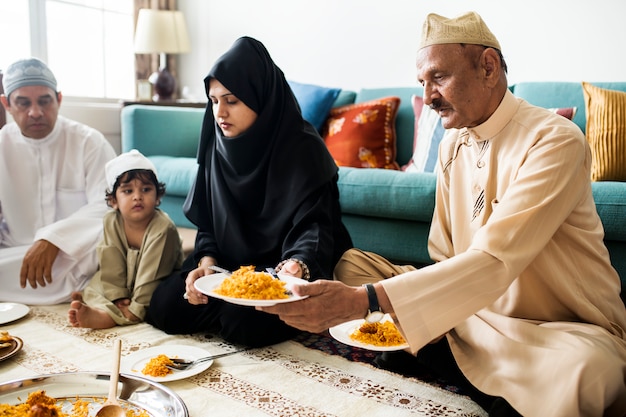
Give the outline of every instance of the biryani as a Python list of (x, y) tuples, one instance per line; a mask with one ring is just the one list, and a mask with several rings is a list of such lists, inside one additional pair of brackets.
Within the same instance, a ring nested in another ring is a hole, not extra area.
[(405, 340), (395, 325), (392, 321), (386, 321), (382, 322), (369, 323), (367, 321), (357, 328), (350, 334), (350, 338), (356, 341), (366, 344), (378, 346), (395, 346), (405, 344)]
[(216, 293), (226, 297), (252, 299), (257, 300), (266, 300), (283, 299), (289, 297), (284, 281), (276, 279), (270, 274), (266, 272), (259, 272), (255, 271), (255, 266), (252, 265), (248, 266), (242, 266), (231, 275), (225, 278), (219, 286), (213, 291)]
[[(68, 413), (63, 412), (62, 407), (57, 399), (46, 395), (44, 390), (30, 392), (25, 402), (16, 405), (0, 404), (0, 417), (88, 417), (96, 412), (90, 412), (89, 406), (92, 402), (77, 398), (71, 404), (71, 411)], [(127, 417), (150, 417), (148, 413), (143, 410), (138, 411), (131, 409), (126, 409), (125, 413)], [(105, 399), (101, 399), (100, 403), (104, 404)], [(101, 405), (99, 404), (94, 410), (98, 410)]]
[(13, 337), (6, 331), (0, 331), (0, 349), (7, 347), (9, 347), (13, 345), (12, 340), (13, 342)]
[(148, 361), (144, 367), (141, 372), (145, 375), (156, 377), (163, 377), (173, 372), (171, 369), (167, 367), (173, 365), (173, 363), (167, 355), (161, 354), (157, 356), (152, 358)]

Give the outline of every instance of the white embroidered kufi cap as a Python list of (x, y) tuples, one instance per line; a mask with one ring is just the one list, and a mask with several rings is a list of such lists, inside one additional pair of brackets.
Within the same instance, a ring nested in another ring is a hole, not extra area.
[(107, 184), (109, 191), (112, 191), (115, 184), (119, 176), (131, 170), (141, 169), (153, 171), (158, 180), (157, 171), (153, 163), (136, 149), (134, 149), (128, 152), (123, 153), (108, 162), (105, 166), (105, 172)]

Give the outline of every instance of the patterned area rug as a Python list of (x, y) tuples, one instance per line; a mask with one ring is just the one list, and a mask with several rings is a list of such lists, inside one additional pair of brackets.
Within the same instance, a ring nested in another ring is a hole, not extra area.
[[(327, 332), (318, 334), (302, 333), (293, 340), (306, 347), (324, 352), (328, 354), (341, 356), (351, 361), (355, 362), (366, 363), (376, 367), (374, 361), (379, 354), (379, 352), (353, 347), (340, 342), (333, 338)], [(411, 374), (405, 373), (401, 375), (408, 378), (412, 378), (451, 392), (463, 395), (467, 395), (462, 389), (454, 385), (449, 384), (446, 380), (433, 375), (424, 369), (421, 373)]]
[[(179, 396), (189, 410), (189, 417), (219, 416), (272, 417), (296, 416), (317, 417), (353, 417), (365, 415), (369, 417), (487, 417), (485, 411), (467, 397), (429, 383), (426, 379), (408, 378), (370, 365), (376, 356), (373, 352), (351, 348), (336, 342), (327, 335), (307, 335), (298, 339), (218, 359), (207, 369), (163, 384)], [(7, 360), (0, 361), (0, 386), (15, 379), (49, 374), (103, 371), (110, 371), (112, 343), (117, 339), (122, 340), (122, 365), (131, 366), (129, 373), (140, 373), (141, 366), (129, 361), (131, 356), (146, 349), (167, 345), (176, 349), (200, 348), (209, 354), (233, 351), (236, 347), (218, 338), (202, 335), (168, 335), (145, 323), (102, 330), (76, 329), (67, 324), (67, 305), (32, 307), (26, 317), (3, 326), (3, 330), (23, 340), (23, 349)], [(19, 398), (0, 392), (0, 402), (15, 403)], [(77, 394), (71, 386), (59, 386), (59, 390), (67, 389), (66, 395)], [(9, 383), (4, 388), (12, 389), (17, 385)]]

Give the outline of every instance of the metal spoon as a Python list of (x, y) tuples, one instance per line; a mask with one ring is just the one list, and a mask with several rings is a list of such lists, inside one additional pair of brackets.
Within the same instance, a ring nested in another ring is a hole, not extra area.
[(96, 413), (96, 417), (125, 417), (126, 415), (117, 399), (117, 392), (119, 376), (121, 348), (121, 339), (116, 339), (114, 343), (114, 357), (113, 366), (110, 378), (108, 397), (102, 408)]

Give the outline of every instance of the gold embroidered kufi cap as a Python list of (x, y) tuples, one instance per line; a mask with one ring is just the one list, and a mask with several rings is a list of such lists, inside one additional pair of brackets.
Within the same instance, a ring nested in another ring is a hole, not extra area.
[(419, 49), (432, 45), (441, 44), (457, 44), (457, 43), (481, 45), (494, 48), (501, 50), (499, 42), (477, 12), (469, 12), (454, 18), (448, 18), (432, 13), (427, 16), (423, 26), (421, 42), (419, 46)]

